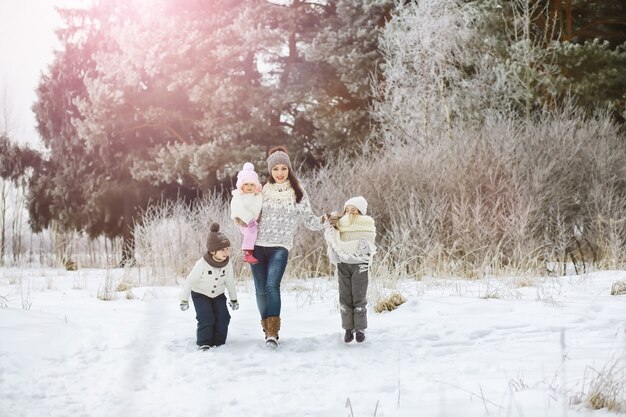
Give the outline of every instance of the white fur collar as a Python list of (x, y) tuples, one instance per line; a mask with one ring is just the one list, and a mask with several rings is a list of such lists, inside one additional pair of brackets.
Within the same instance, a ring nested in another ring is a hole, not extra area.
[(252, 193), (244, 193), (240, 190), (239, 189), (235, 189), (231, 191), (232, 196), (234, 196), (252, 199), (259, 195), (259, 193), (258, 192)]
[(345, 215), (340, 218), (337, 224), (337, 227), (340, 232), (376, 232), (375, 223), (372, 217), (365, 215), (357, 215), (352, 223), (350, 221), (350, 215)]

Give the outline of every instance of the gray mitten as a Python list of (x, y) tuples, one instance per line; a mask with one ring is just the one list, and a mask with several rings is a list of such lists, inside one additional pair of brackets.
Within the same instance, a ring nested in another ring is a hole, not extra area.
[(180, 307), (181, 311), (185, 311), (188, 310), (189, 306), (189, 302), (185, 300), (181, 300), (180, 303)]
[(237, 300), (233, 300), (229, 301), (229, 305), (233, 311), (237, 310), (239, 308), (239, 304)]

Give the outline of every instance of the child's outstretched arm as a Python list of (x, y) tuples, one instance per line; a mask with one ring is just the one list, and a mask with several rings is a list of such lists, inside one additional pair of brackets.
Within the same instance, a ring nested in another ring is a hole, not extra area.
[(301, 202), (298, 204), (300, 216), (301, 215), (305, 225), (308, 229), (314, 231), (318, 231), (323, 229), (323, 222), (324, 216), (319, 216), (313, 213), (308, 196), (305, 191)]

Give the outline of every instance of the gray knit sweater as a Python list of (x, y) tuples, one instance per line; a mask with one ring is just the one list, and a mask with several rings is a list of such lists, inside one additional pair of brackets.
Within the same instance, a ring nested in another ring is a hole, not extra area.
[(260, 222), (258, 228), (258, 233), (256, 245), (270, 247), (283, 247), (289, 250), (292, 248), (295, 229), (299, 219), (302, 219), (307, 228), (314, 231), (322, 229), (321, 217), (316, 216), (312, 211), (308, 197), (305, 191), (300, 203), (295, 203), (295, 192), (288, 181), (282, 184), (270, 183), (265, 184), (263, 188), (263, 203)]

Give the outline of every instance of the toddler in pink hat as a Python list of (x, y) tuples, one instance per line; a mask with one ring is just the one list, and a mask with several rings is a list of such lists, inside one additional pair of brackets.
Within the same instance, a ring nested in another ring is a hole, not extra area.
[(262, 206), (262, 187), (259, 181), (257, 173), (254, 170), (254, 164), (247, 162), (243, 165), (243, 169), (238, 173), (237, 178), (236, 189), (232, 191), (231, 208), (231, 217), (234, 221), (238, 218), (248, 225), (248, 227), (240, 226), (240, 230), (243, 235), (242, 249), (244, 253), (243, 261), (249, 263), (254, 264), (258, 262), (253, 255), (253, 251), (257, 236), (257, 220), (260, 214)]

